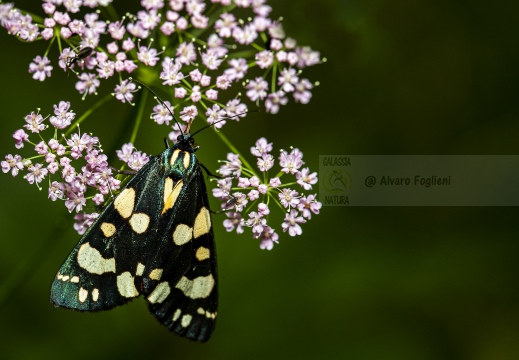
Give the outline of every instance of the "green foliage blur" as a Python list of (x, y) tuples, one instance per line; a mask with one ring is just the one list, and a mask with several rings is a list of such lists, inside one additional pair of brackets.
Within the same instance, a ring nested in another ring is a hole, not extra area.
[[(303, 236), (292, 238), (284, 234), (272, 252), (260, 251), (258, 242), (246, 236), (228, 235), (220, 225), (216, 229), (220, 284), (220, 306), (216, 332), (207, 344), (195, 344), (170, 333), (149, 314), (142, 299), (107, 312), (87, 314), (53, 308), (49, 301), (49, 287), (60, 265), (79, 239), (63, 204), (49, 202), (46, 193), (18, 178), (0, 173), (0, 359), (229, 359), (510, 360), (519, 358), (519, 209), (512, 207), (326, 207), (303, 228)], [(517, 154), (519, 130), (519, 33), (517, 26), (519, 3), (514, 1), (412, 0), (270, 0), (274, 16), (283, 16), (286, 31), (300, 43), (310, 45), (328, 59), (328, 63), (305, 70), (305, 77), (321, 81), (308, 105), (289, 104), (275, 116), (255, 112), (240, 123), (224, 127), (224, 133), (245, 153), (258, 137), (265, 136), (277, 148), (299, 147), (309, 168), (317, 172), (319, 154)], [(0, 155), (16, 152), (11, 134), (22, 125), (24, 116), (39, 107), (44, 115), (52, 112), (52, 105), (66, 99), (78, 115), (90, 107), (96, 99), (83, 100), (73, 87), (74, 80), (55, 65), (51, 79), (42, 83), (33, 80), (27, 71), (31, 59), (44, 53), (46, 44), (23, 44), (1, 30)], [(82, 125), (82, 130), (95, 133), (110, 153), (129, 137), (122, 125), (133, 109), (113, 101)], [(225, 158), (227, 149), (209, 130), (198, 135), (199, 159), (212, 170), (218, 167), (216, 160)], [(137, 142), (137, 147), (153, 155), (162, 151), (165, 131), (151, 122), (144, 124)]]

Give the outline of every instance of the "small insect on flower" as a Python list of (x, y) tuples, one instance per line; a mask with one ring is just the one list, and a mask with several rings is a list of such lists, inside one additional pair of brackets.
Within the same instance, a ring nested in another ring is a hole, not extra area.
[(71, 68), (74, 64), (85, 59), (90, 56), (93, 52), (93, 48), (89, 47), (82, 47), (78, 52), (74, 53), (74, 56), (70, 57), (67, 58), (66, 62), (66, 66), (67, 68)]

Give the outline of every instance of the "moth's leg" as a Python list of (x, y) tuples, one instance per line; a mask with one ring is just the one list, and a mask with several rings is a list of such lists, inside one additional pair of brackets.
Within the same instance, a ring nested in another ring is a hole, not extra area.
[(223, 178), (222, 176), (214, 174), (208, 170), (206, 166), (201, 163), (200, 164), (200, 165), (205, 172), (206, 172), (208, 176), (213, 177), (220, 179)]

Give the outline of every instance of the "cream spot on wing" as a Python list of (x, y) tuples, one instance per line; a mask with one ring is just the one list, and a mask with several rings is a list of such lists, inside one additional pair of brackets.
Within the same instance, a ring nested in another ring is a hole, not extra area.
[(149, 226), (150, 218), (147, 214), (141, 213), (134, 213), (131, 217), (129, 221), (130, 225), (135, 232), (139, 234), (141, 234), (145, 232)]
[(211, 274), (205, 276), (201, 276), (194, 279), (195, 280), (190, 280), (184, 276), (178, 282), (175, 287), (179, 289), (188, 297), (192, 299), (196, 299), (205, 298), (209, 296), (215, 284), (215, 280)]
[(77, 255), (78, 263), (80, 267), (91, 273), (100, 275), (106, 272), (115, 272), (115, 258), (106, 259), (102, 257), (101, 253), (96, 249), (91, 247), (88, 243), (84, 243), (80, 248)]
[(163, 203), (166, 204), (173, 190), (173, 187), (174, 183), (172, 178), (168, 177), (166, 177), (164, 184), (164, 190), (163, 199)]
[(167, 199), (164, 203), (164, 207), (162, 211), (162, 214), (166, 213), (165, 212), (173, 207), (176, 201), (183, 186), (183, 180), (179, 180), (175, 185), (173, 190), (169, 195)]
[(201, 307), (200, 306), (197, 310), (197, 313), (201, 315), (204, 315), (205, 314), (205, 310)]
[(199, 247), (196, 251), (195, 255), (197, 259), (197, 260), (202, 261), (210, 258), (210, 250), (204, 247)]
[(71, 283), (79, 283), (79, 277), (77, 276), (73, 276), (70, 280)]
[(79, 290), (78, 297), (80, 302), (83, 303), (87, 298), (88, 294), (88, 290), (85, 289), (81, 287)]
[(189, 168), (190, 162), (191, 157), (189, 153), (185, 153), (183, 159), (183, 165), (186, 170)]
[(179, 319), (177, 318), (179, 318), (181, 314), (181, 310), (179, 309), (177, 309), (174, 314), (172, 318), (172, 320), (173, 322), (177, 320)]
[(163, 269), (155, 268), (157, 269), (154, 269), (150, 272), (149, 277), (152, 280), (156, 280), (156, 281), (160, 280), (161, 277), (163, 272)]
[(127, 271), (117, 276), (117, 287), (120, 295), (126, 297), (135, 297), (139, 295), (139, 294), (134, 284), (134, 279), (131, 275), (131, 273)]
[(179, 224), (175, 229), (174, 233), (173, 234), (173, 241), (176, 245), (180, 246), (188, 242), (192, 239), (193, 233), (193, 229), (190, 227), (184, 224)]
[(63, 278), (63, 277), (59, 271), (57, 274), (57, 279), (60, 280)]
[(67, 275), (62, 277), (62, 281), (65, 282), (69, 280), (69, 276)]
[(92, 291), (92, 297), (93, 301), (97, 301), (99, 297), (99, 290), (96, 288), (95, 287)]
[(192, 317), (191, 315), (187, 314), (186, 314), (182, 316), (181, 323), (182, 327), (187, 327), (191, 323)]
[(211, 223), (210, 214), (208, 210), (204, 207), (203, 206), (200, 210), (199, 214), (196, 216), (193, 228), (193, 234), (195, 239), (205, 234), (209, 233), (209, 232), (211, 228)]
[(138, 262), (136, 270), (136, 276), (142, 276), (142, 275), (144, 271), (145, 267), (142, 263)]
[(170, 159), (170, 165), (173, 165), (177, 159), (181, 151), (180, 149), (176, 149), (173, 153)]
[(167, 297), (170, 294), (171, 290), (169, 285), (168, 282), (160, 282), (155, 288), (152, 293), (148, 296), (148, 300), (152, 303), (162, 303)]
[(208, 311), (207, 310), (205, 314), (208, 319), (215, 319), (217, 314), (216, 312), (214, 313), (212, 313)]
[(117, 196), (114, 202), (114, 206), (115, 208), (123, 218), (129, 218), (134, 210), (135, 200), (136, 194), (134, 188), (126, 188)]
[(104, 236), (108, 238), (114, 235), (116, 231), (116, 229), (114, 225), (113, 224), (104, 222), (104, 223), (101, 224), (101, 231), (102, 231)]

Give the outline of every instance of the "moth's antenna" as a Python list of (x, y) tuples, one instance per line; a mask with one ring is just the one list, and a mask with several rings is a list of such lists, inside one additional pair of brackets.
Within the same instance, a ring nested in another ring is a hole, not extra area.
[(131, 77), (128, 79), (132, 82), (135, 82), (141, 85), (154, 95), (155, 99), (161, 103), (168, 111), (175, 121), (178, 126), (179, 131), (183, 134), (184, 134), (179, 123), (174, 114), (171, 110), (159, 96), (148, 86), (138, 80), (134, 79)]
[(259, 110), (247, 110), (244, 112), (223, 118), (216, 121), (211, 124), (205, 126), (190, 135), (193, 136), (205, 129), (209, 127), (213, 126), (218, 123), (226, 120), (232, 118), (240, 116), (248, 113), (249, 112), (259, 112)]

